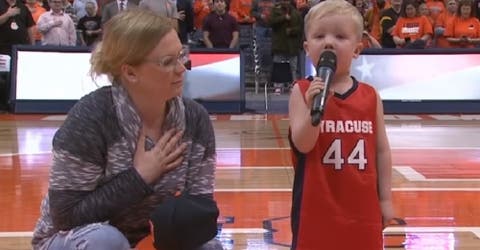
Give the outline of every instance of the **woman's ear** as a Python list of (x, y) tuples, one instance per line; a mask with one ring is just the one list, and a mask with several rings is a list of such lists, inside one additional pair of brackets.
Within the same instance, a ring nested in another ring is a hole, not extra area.
[(122, 77), (131, 83), (136, 83), (138, 80), (135, 68), (130, 65), (126, 64), (123, 64), (121, 67), (120, 73)]

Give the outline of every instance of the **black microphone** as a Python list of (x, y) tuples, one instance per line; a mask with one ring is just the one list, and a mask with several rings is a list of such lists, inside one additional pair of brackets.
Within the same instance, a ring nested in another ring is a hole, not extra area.
[(320, 93), (314, 96), (311, 111), (311, 117), (312, 121), (311, 122), (313, 126), (317, 126), (320, 122), (320, 120), (323, 115), (328, 94), (329, 86), (335, 73), (336, 69), (336, 56), (334, 52), (327, 50), (322, 53), (318, 62), (316, 69), (316, 76), (322, 79), (325, 84), (324, 90)]

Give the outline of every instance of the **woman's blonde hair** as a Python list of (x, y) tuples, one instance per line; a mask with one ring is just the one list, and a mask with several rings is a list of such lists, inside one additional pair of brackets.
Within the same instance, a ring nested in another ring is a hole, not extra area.
[(356, 31), (359, 39), (361, 39), (363, 31), (363, 18), (355, 6), (344, 0), (327, 0), (319, 3), (315, 5), (310, 9), (305, 17), (305, 34), (308, 40), (309, 28), (316, 24), (311, 23), (315, 20), (335, 15), (342, 15), (346, 16), (351, 17), (354, 22), (356, 27)]
[(91, 64), (91, 73), (92, 77), (104, 74), (114, 80), (120, 76), (120, 69), (123, 64), (128, 64), (133, 66), (141, 64), (145, 58), (158, 44), (161, 39), (168, 33), (174, 29), (170, 19), (156, 14), (147, 10), (127, 10), (116, 15), (106, 23), (103, 33), (102, 41), (98, 43), (93, 52), (90, 60)]

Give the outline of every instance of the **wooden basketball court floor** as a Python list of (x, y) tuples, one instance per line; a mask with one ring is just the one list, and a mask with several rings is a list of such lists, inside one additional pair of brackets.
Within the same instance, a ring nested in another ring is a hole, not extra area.
[[(480, 115), (385, 115), (387, 130), (393, 154), (393, 197), (396, 214), (407, 222), (407, 226), (392, 226), (385, 229), (385, 249), (456, 250), (480, 250)], [(218, 236), (226, 249), (289, 249), (290, 238), (289, 219), (293, 175), (287, 139), (288, 119), (283, 115), (212, 115), (217, 144), (216, 198), (221, 212), (219, 220), (221, 228)], [(47, 189), (48, 172), (51, 160), (51, 138), (65, 116), (17, 115), (0, 115), (0, 250), (30, 249), (29, 243), (35, 223), (39, 215), (39, 204)], [(138, 249), (152, 249), (150, 237), (139, 244)]]

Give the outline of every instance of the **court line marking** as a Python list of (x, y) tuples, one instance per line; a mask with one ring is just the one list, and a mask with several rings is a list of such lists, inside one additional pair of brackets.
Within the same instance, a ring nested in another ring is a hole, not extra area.
[(414, 187), (409, 187), (405, 188), (392, 188), (392, 191), (399, 192), (480, 192), (480, 188), (426, 188), (420, 187), (422, 188)]
[(280, 131), (280, 129), (276, 120), (272, 120), (271, 122), (272, 128), (274, 132), (276, 138), (277, 144), (280, 147), (285, 147), (284, 139)]
[(29, 155), (39, 155), (50, 154), (53, 152), (51, 151), (42, 151), (38, 152), (24, 153), (16, 152), (18, 153), (2, 153), (1, 152), (0, 157), (10, 157), (14, 156)]
[[(480, 227), (411, 227), (407, 226), (405, 227), (393, 226), (385, 228), (383, 232), (387, 237), (389, 233), (446, 233), (470, 232), (480, 238)], [(260, 234), (267, 233), (268, 230), (261, 228), (221, 228), (221, 234)], [(23, 231), (25, 232), (0, 232), (0, 238), (29, 237), (33, 237), (33, 232)]]
[[(475, 146), (473, 147), (391, 147), (392, 150), (480, 150), (480, 146)], [(248, 147), (244, 147), (240, 148), (236, 147), (217, 147), (217, 150), (247, 150), (290, 150), (290, 147), (264, 147), (260, 148)]]
[(64, 121), (66, 119), (67, 115), (50, 115), (48, 116), (47, 116), (41, 119), (43, 121)]
[[(222, 228), (221, 230), (221, 234), (261, 234), (266, 233), (269, 231), (268, 230), (261, 228)], [(0, 232), (0, 238), (12, 238), (16, 237), (20, 238), (25, 237), (33, 237), (33, 232), (24, 231), (24, 232), (18, 231), (20, 232)]]
[(426, 177), (420, 173), (409, 166), (398, 166), (393, 168), (398, 172), (405, 178), (410, 181), (425, 181), (426, 179)]
[(480, 181), (480, 178), (427, 178), (419, 172), (417, 171), (413, 168), (409, 166), (394, 166), (394, 169), (397, 171), (404, 177), (409, 181), (419, 181), (426, 182), (424, 181), (439, 182), (473, 182)]
[(17, 237), (33, 237), (33, 232), (0, 232), (0, 238)]
[[(426, 116), (432, 120), (441, 121), (471, 121), (480, 120), (480, 115), (438, 115), (434, 114), (418, 115), (400, 115), (384, 114), (384, 120), (391, 121), (421, 121), (428, 120), (422, 116)], [(267, 114), (233, 114), (231, 115), (210, 115), (210, 120), (217, 120), (219, 116), (228, 116), (228, 120), (235, 121), (265, 120), (269, 118)], [(40, 119), (47, 121), (60, 121), (65, 120), (67, 115), (48, 115)], [(274, 115), (283, 120), (289, 120), (288, 116), (289, 115), (285, 114)]]
[(388, 227), (384, 230), (384, 234), (391, 233), (445, 233), (466, 232), (470, 232), (476, 235), (476, 236), (480, 238), (480, 227), (413, 227), (405, 226), (407, 227), (399, 226), (396, 226), (392, 227)]
[(216, 170), (279, 170), (292, 169), (293, 171), (293, 167), (291, 166), (225, 166), (219, 165), (221, 166), (217, 166)]
[[(413, 187), (408, 187), (406, 188), (392, 188), (392, 192), (480, 192), (480, 188), (435, 188)], [(214, 192), (236, 192), (240, 193), (253, 192), (290, 192), (293, 190), (290, 188), (216, 188)]]
[[(394, 171), (395, 170), (405, 178), (409, 181), (442, 182), (476, 182), (480, 181), (480, 178), (427, 178), (419, 172), (413, 168), (409, 166), (393, 166)], [(223, 165), (219, 164), (216, 169), (219, 171), (232, 170), (236, 171), (241, 170), (287, 170), (292, 169), (293, 171), (293, 166), (233, 166)]]

